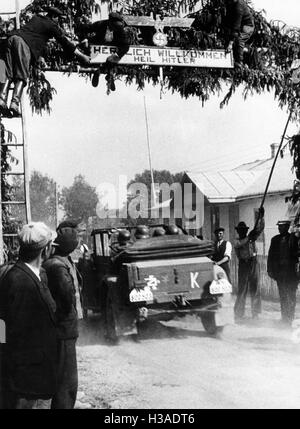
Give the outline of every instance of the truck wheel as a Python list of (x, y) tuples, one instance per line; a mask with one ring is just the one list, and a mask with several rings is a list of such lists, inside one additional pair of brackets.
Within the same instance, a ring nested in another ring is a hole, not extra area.
[(110, 294), (108, 294), (106, 302), (105, 317), (106, 315), (106, 335), (105, 335), (107, 340), (113, 343), (117, 343), (118, 342), (118, 338), (116, 326), (116, 321), (114, 308), (112, 300)]
[(216, 334), (217, 330), (216, 322), (215, 317), (215, 312), (211, 311), (204, 311), (206, 312), (201, 312), (200, 317), (204, 328), (208, 334), (212, 335)]

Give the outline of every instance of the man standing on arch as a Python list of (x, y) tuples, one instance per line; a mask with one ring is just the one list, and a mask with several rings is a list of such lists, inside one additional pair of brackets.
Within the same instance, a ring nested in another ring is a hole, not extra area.
[[(46, 47), (47, 43), (51, 38), (55, 38), (60, 44), (68, 55), (72, 56), (76, 56), (83, 62), (89, 64), (89, 57), (80, 52), (76, 47), (66, 36), (64, 32), (58, 25), (58, 18), (64, 15), (58, 8), (52, 7), (43, 8), (43, 12), (33, 15), (30, 21), (19, 29), (12, 32), (8, 39), (5, 55), (6, 71), (7, 78), (0, 88), (0, 113), (9, 117), (19, 117), (21, 113), (20, 110), (20, 102), (23, 90), (27, 83), (30, 73), (30, 66), (42, 56)], [(14, 83), (14, 89), (10, 107), (7, 106), (8, 91), (12, 82)]]
[(243, 60), (245, 44), (250, 38), (254, 31), (254, 20), (250, 9), (245, 0), (225, 0), (226, 10), (226, 25), (229, 31), (229, 42), (227, 48), (230, 52), (233, 48), (233, 54), (235, 62), (235, 66), (240, 66), (243, 64)]

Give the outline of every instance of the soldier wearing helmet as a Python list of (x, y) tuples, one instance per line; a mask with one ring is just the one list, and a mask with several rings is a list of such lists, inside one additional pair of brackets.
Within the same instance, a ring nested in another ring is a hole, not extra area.
[(165, 230), (163, 227), (158, 227), (156, 228), (155, 228), (153, 233), (153, 237), (160, 237), (166, 235), (166, 231)]
[(123, 229), (118, 232), (117, 241), (118, 242), (111, 245), (112, 252), (112, 256), (113, 260), (118, 257), (120, 253), (124, 250), (130, 245), (132, 244), (131, 239), (131, 235), (130, 231), (126, 229)]
[(136, 228), (135, 234), (135, 238), (138, 240), (139, 239), (145, 239), (150, 237), (149, 229), (148, 226), (144, 225), (138, 225)]
[(131, 237), (131, 235), (129, 231), (127, 230), (120, 230), (118, 236), (118, 242), (120, 246), (125, 246), (125, 247), (129, 244)]
[(168, 235), (179, 235), (179, 228), (175, 225), (170, 225), (168, 226), (166, 231)]

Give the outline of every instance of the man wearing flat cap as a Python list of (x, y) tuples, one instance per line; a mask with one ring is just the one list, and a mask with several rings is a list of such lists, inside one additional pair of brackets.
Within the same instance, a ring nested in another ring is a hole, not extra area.
[[(121, 13), (115, 12), (111, 12), (108, 17), (108, 19), (98, 21), (91, 23), (80, 23), (76, 26), (78, 30), (84, 38), (87, 38), (90, 44), (101, 45), (108, 45), (115, 46), (116, 50), (113, 54), (109, 55), (106, 61), (106, 66), (107, 74), (106, 79), (110, 90), (114, 92), (115, 88), (113, 73), (113, 68), (128, 51), (130, 46), (129, 37), (124, 19)], [(97, 69), (93, 75), (92, 84), (95, 87), (99, 86), (98, 85), (100, 73), (100, 69)]]
[[(67, 38), (62, 28), (58, 25), (59, 19), (63, 14), (58, 8), (52, 7), (48, 7), (32, 17), (30, 21), (19, 29), (12, 32), (8, 39), (5, 55), (6, 71), (7, 77), (4, 83), (1, 84), (0, 91), (0, 113), (8, 117), (16, 117), (20, 116), (20, 102), (23, 90), (27, 83), (30, 73), (30, 66), (34, 63), (38, 61), (43, 54), (47, 44), (50, 39), (55, 38), (68, 56), (75, 56), (85, 64), (89, 64), (89, 58), (77, 49), (75, 45)], [(10, 108), (7, 103), (9, 89), (12, 82), (14, 83), (14, 88)]]
[(232, 247), (231, 242), (224, 240), (224, 235), (225, 229), (221, 227), (214, 231), (215, 236), (214, 253), (211, 259), (224, 270), (227, 276), (229, 282), (231, 283), (229, 263), (231, 259)]
[(264, 229), (265, 224), (264, 219), (264, 210), (262, 206), (259, 210), (258, 218), (254, 229), (248, 234), (249, 227), (242, 221), (237, 225), (236, 229), (238, 237), (234, 244), (235, 251), (239, 262), (238, 269), (238, 286), (237, 297), (234, 308), (235, 317), (236, 323), (244, 319), (245, 311), (246, 298), (249, 290), (251, 299), (251, 308), (252, 318), (256, 319), (261, 312), (261, 297), (259, 283), (259, 277), (256, 241)]
[(58, 387), (52, 399), (51, 409), (73, 409), (76, 401), (78, 385), (78, 376), (76, 352), (76, 341), (78, 337), (78, 318), (82, 318), (82, 311), (80, 299), (81, 277), (69, 255), (77, 248), (79, 242), (76, 223), (72, 221), (65, 221), (57, 227), (57, 236), (55, 240), (55, 253), (45, 262), (44, 267), (47, 273), (49, 288), (57, 306), (56, 316), (57, 318), (59, 343), (58, 348)]
[(298, 261), (297, 254), (298, 247), (293, 235), (288, 232), (291, 224), (290, 220), (281, 220), (277, 223), (279, 234), (272, 238), (268, 255), (267, 266), (268, 275), (277, 282), (280, 300), (281, 310), (281, 321), (284, 326), (291, 326), (294, 319), (296, 303), (296, 293), (298, 285), (298, 281), (295, 268)]
[(19, 259), (16, 263), (6, 274), (0, 289), (1, 317), (6, 323), (6, 339), (4, 361), (4, 379), (5, 401), (4, 407), (10, 409), (23, 409), (50, 408), (50, 403), (57, 387), (57, 337), (55, 311), (56, 307), (47, 285), (47, 279), (44, 271), (41, 267), (43, 261), (50, 256), (52, 241), (56, 234), (51, 231), (44, 223), (34, 222), (24, 226), (19, 234), (20, 249), (19, 254)]

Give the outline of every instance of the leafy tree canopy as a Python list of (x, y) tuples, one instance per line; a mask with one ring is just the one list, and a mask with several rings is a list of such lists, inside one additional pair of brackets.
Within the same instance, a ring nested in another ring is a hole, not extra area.
[(79, 222), (85, 222), (87, 225), (89, 217), (96, 216), (96, 209), (98, 198), (95, 188), (88, 184), (83, 175), (79, 175), (74, 178), (73, 184), (69, 187), (63, 187), (60, 197), (60, 203), (65, 212), (65, 217), (69, 219), (71, 218)]
[[(255, 32), (250, 41), (244, 67), (237, 69), (210, 69), (174, 67), (164, 67), (164, 87), (172, 91), (180, 93), (182, 97), (197, 96), (204, 104), (212, 95), (220, 93), (225, 83), (229, 85), (229, 89), (223, 101), (222, 106), (227, 103), (238, 86), (244, 85), (244, 97), (254, 92), (259, 93), (273, 90), (280, 106), (286, 106), (296, 112), (299, 111), (300, 98), (296, 87), (292, 82), (290, 68), (293, 60), (300, 57), (300, 34), (299, 29), (290, 28), (279, 22), (267, 22), (262, 11), (256, 11), (250, 4), (255, 20)], [(124, 13), (132, 15), (147, 15), (151, 13), (168, 16), (176, 16), (184, 14), (189, 14), (195, 18), (195, 25), (190, 29), (165, 28), (168, 34), (170, 46), (176, 46), (188, 49), (213, 49), (224, 48), (227, 40), (226, 28), (224, 23), (225, 15), (224, 0), (203, 0), (199, 2), (192, 0), (138, 0), (117, 1), (101, 0), (101, 3), (108, 3), (110, 8), (123, 8)], [(23, 21), (30, 13), (38, 11), (41, 5), (54, 5), (64, 8), (69, 18), (69, 31), (77, 38), (76, 18), (90, 19), (92, 12), (96, 11), (99, 6), (95, 0), (35, 0), (31, 5), (27, 7), (23, 15)], [(39, 71), (33, 74), (29, 90), (33, 110), (40, 112), (48, 109), (55, 90), (51, 86), (45, 77), (44, 73)], [(138, 89), (143, 89), (147, 81), (155, 85), (160, 84), (158, 67), (117, 66), (116, 76), (124, 76), (127, 84), (136, 84)], [(62, 55), (61, 47), (52, 42), (49, 46), (48, 64), (51, 70), (78, 70), (78, 65)], [(139, 43), (138, 32), (137, 28), (132, 28), (131, 35), (133, 45)], [(198, 11), (193, 13), (196, 3)]]
[[(31, 175), (29, 184), (30, 190), (30, 199), (31, 215), (32, 221), (40, 221), (45, 223), (53, 229), (56, 229), (56, 185), (54, 180), (47, 175), (35, 170)], [(24, 201), (24, 179), (19, 176), (14, 176), (12, 184), (13, 188), (13, 201)], [(11, 214), (13, 219), (18, 223), (24, 224), (26, 221), (25, 207), (17, 205), (12, 207)]]
[[(143, 172), (135, 175), (133, 180), (128, 183), (128, 188), (129, 192), (128, 197), (128, 202), (137, 197), (136, 192), (136, 188), (131, 185), (137, 185), (137, 188), (140, 192), (139, 185), (140, 183), (146, 185), (148, 191), (146, 196), (139, 194), (139, 199), (142, 201), (144, 197), (148, 197), (147, 204), (148, 208), (153, 207), (153, 198), (152, 181), (151, 174), (150, 170), (144, 170)], [(153, 176), (155, 187), (155, 191), (157, 191), (159, 185), (166, 184), (171, 185), (180, 183), (184, 173), (177, 173), (173, 174), (167, 170), (153, 170)], [(155, 203), (162, 203), (166, 199), (172, 198), (174, 190), (171, 189), (170, 196), (168, 193), (168, 196), (164, 195), (162, 187), (159, 192), (155, 193)], [(131, 191), (133, 191), (133, 196), (131, 192)]]
[(31, 215), (33, 221), (41, 221), (45, 222), (48, 226), (54, 229), (56, 228), (56, 185), (53, 179), (48, 176), (41, 173), (37, 171), (33, 171), (30, 180), (30, 193)]

